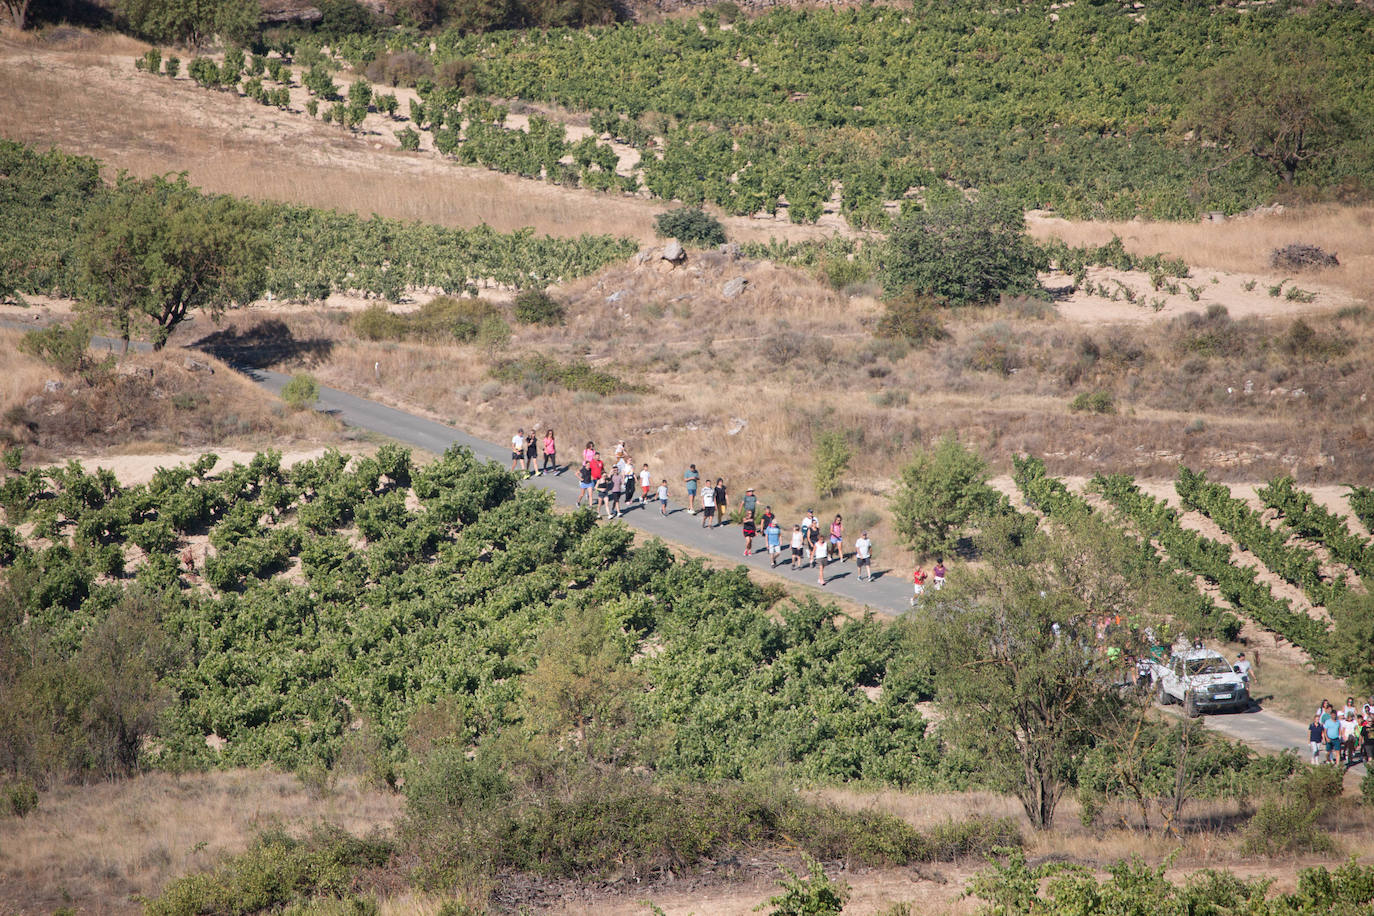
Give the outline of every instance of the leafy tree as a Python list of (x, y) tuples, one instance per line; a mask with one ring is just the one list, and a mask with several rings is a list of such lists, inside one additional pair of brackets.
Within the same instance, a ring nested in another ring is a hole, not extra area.
[(140, 181), (123, 176), (110, 196), (90, 211), (81, 228), (80, 284), (85, 298), (112, 321), (127, 346), (135, 323), (150, 319), (154, 325), (153, 346), (160, 350), (177, 324), (193, 309), (207, 310), (216, 317), (227, 305), (251, 302), (264, 288), (266, 251), (262, 213), (253, 206), (228, 197), (204, 197), (188, 184), (184, 175), (171, 182), (162, 178)]
[(1202, 75), (1202, 93), (1187, 118), (1198, 127), (1199, 136), (1230, 147), (1240, 157), (1249, 155), (1263, 163), (1285, 183), (1292, 183), (1300, 167), (1314, 160), (1331, 154), (1350, 133), (1350, 116), (1340, 105), (1330, 62), (1341, 54), (1324, 39), (1303, 33), (1289, 33), (1236, 51)]
[(281, 395), (282, 399), (289, 405), (295, 409), (303, 409), (313, 405), (319, 398), (319, 385), (313, 376), (307, 373), (297, 373), (284, 386)]
[(118, 11), (134, 32), (150, 40), (185, 44), (195, 47), (203, 45), (216, 35), (241, 44), (247, 44), (258, 32), (263, 11), (258, 0), (120, 0)]
[(520, 323), (552, 326), (563, 324), (566, 312), (564, 306), (546, 291), (533, 289), (527, 289), (517, 294), (514, 303), (514, 316)]
[(674, 238), (683, 243), (704, 246), (711, 246), (724, 243), (726, 239), (724, 228), (718, 219), (697, 207), (685, 207), (663, 212), (655, 220), (655, 232), (659, 237)]
[(767, 905), (772, 906), (769, 916), (838, 916), (850, 894), (848, 884), (842, 881), (837, 883), (829, 879), (820, 863), (808, 856), (806, 862), (809, 874), (803, 878), (790, 869), (782, 867), (788, 877), (778, 882), (783, 892), (770, 898)]
[(1362, 693), (1374, 693), (1374, 595), (1349, 591), (1333, 602), (1329, 609), (1335, 625), (1330, 642), (1331, 667), (1345, 676), (1356, 690)]
[(993, 509), (998, 503), (997, 494), (987, 483), (987, 468), (983, 459), (948, 434), (931, 450), (920, 450), (900, 473), (899, 484), (890, 501), (896, 531), (902, 542), (920, 554), (952, 553), (975, 516)]
[(931, 200), (925, 208), (906, 215), (895, 226), (881, 257), (880, 278), (888, 297), (925, 294), (954, 305), (987, 303), (1003, 293), (1027, 294), (1038, 290), (1037, 270), (1043, 266), (1044, 257), (1026, 234), (1024, 217), (1016, 205), (985, 195), (969, 200), (961, 196)]
[(818, 495), (824, 498), (832, 497), (840, 487), (840, 479), (847, 468), (852, 457), (852, 449), (844, 432), (831, 430), (821, 433), (817, 438), (813, 453), (813, 477)]
[[(982, 547), (991, 560), (982, 571), (971, 572), (960, 589), (937, 592), (925, 603), (926, 613), (914, 629), (913, 654), (929, 659), (937, 698), (947, 717), (942, 733), (947, 741), (979, 762), (986, 778), (1017, 794), (1033, 827), (1048, 830), (1063, 790), (1075, 782), (1082, 760), (1120, 718), (1123, 704), (1149, 702), (1143, 694), (1123, 693), (1115, 686), (1119, 667), (1106, 652), (1094, 651), (1097, 625), (1104, 615), (1125, 615), (1146, 600), (1101, 557), (1099, 533), (1089, 526), (1062, 531), (1054, 538), (1039, 532), (1019, 543), (1008, 538), (985, 539)], [(1130, 650), (1124, 636), (1113, 643)]]

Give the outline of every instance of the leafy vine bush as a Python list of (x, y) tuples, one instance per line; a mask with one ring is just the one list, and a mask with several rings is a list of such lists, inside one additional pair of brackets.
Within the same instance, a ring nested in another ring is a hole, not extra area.
[(1352, 534), (1344, 518), (1333, 513), (1317, 503), (1310, 494), (1297, 488), (1296, 483), (1290, 476), (1274, 478), (1257, 491), (1257, 495), (1268, 508), (1275, 510), (1288, 527), (1300, 536), (1321, 543), (1334, 558), (1348, 565), (1360, 576), (1370, 582), (1374, 582), (1374, 545), (1363, 538)]
[(685, 207), (663, 212), (655, 218), (655, 234), (662, 238), (673, 238), (685, 244), (708, 247), (725, 243), (726, 237), (723, 225), (713, 216), (696, 207)]
[(1176, 488), (1185, 509), (1195, 509), (1204, 513), (1241, 547), (1255, 555), (1271, 570), (1302, 590), (1314, 605), (1325, 605), (1346, 591), (1343, 579), (1323, 580), (1316, 556), (1308, 549), (1287, 543), (1287, 535), (1269, 526), (1260, 514), (1249, 508), (1244, 501), (1232, 497), (1227, 487), (1207, 481), (1205, 473), (1195, 473), (1184, 467), (1180, 467)]
[(489, 371), (492, 377), (503, 382), (522, 385), (527, 391), (536, 391), (550, 385), (572, 391), (585, 391), (604, 396), (642, 392), (644, 387), (626, 382), (614, 375), (594, 368), (584, 362), (576, 361), (564, 363), (542, 353), (499, 362)]
[(1022, 850), (1013, 850), (970, 880), (966, 893), (987, 903), (986, 912), (1007, 916), (1091, 916), (1114, 913), (1244, 913), (1253, 916), (1302, 916), (1311, 912), (1347, 916), (1366, 911), (1374, 901), (1374, 866), (1360, 866), (1354, 859), (1331, 871), (1323, 866), (1302, 869), (1295, 890), (1270, 896), (1271, 879), (1263, 878), (1248, 880), (1224, 871), (1204, 870), (1180, 885), (1166, 878), (1168, 863), (1152, 867), (1138, 860), (1122, 861), (1106, 869), (1109, 877), (1102, 879), (1085, 866), (1051, 862), (1031, 867)]
[[(634, 240), (585, 235), (571, 240), (534, 235), (532, 229), (500, 234), (484, 226), (466, 230), (351, 215), (280, 204), (250, 204), (258, 218), (263, 246), (270, 254), (267, 266), (267, 288), (278, 297), (324, 298), (333, 290), (397, 296), (403, 289), (430, 287), (457, 294), (476, 282), (489, 280), (515, 288), (535, 287), (587, 275), (638, 250)], [(37, 153), (22, 145), (0, 139), (0, 171), (8, 176), (7, 191), (13, 204), (0, 209), (0, 263), (22, 293), (76, 293), (81, 252), (69, 227), (113, 192), (101, 182), (95, 160), (53, 152)]]
[(1122, 475), (1100, 476), (1093, 479), (1092, 487), (1131, 520), (1141, 535), (1159, 544), (1177, 568), (1201, 577), (1218, 587), (1222, 596), (1237, 610), (1306, 651), (1316, 660), (1326, 660), (1330, 639), (1329, 627), (1307, 614), (1295, 611), (1287, 600), (1275, 598), (1267, 585), (1257, 581), (1254, 568), (1233, 565), (1229, 547), (1182, 526), (1177, 512), (1162, 501), (1143, 493), (1131, 478)]
[[(157, 472), (147, 484), (121, 488), (106, 471), (90, 475), (77, 463), (10, 476), (2, 483), (7, 522), (31, 522), (30, 538), (0, 526), (0, 601), (17, 612), (0, 617), (0, 646), (20, 661), (0, 674), (0, 768), (40, 783), (146, 769), (274, 764), (288, 769), (335, 766), (354, 743), (353, 723), (368, 724), (371, 769), (393, 779), (410, 755), (407, 734), (437, 707), (452, 711), (441, 740), (469, 750), (517, 729), (532, 729), (535, 744), (618, 768), (634, 764), (661, 778), (739, 779), (766, 772), (817, 783), (859, 780), (900, 785), (962, 785), (968, 773), (942, 757), (917, 708), (929, 690), (896, 629), (869, 618), (836, 625), (834, 609), (813, 602), (781, 608), (741, 570), (711, 571), (654, 543), (636, 548), (624, 527), (597, 524), (592, 513), (555, 514), (549, 495), (516, 486), (516, 477), (457, 448), (419, 468), (403, 449), (385, 445), (372, 457), (351, 458), (333, 451), (285, 470), (274, 452), (214, 475), (215, 456)], [(561, 689), (559, 678), (578, 667), (596, 672), (604, 687), (583, 699)], [(208, 533), (215, 550), (208, 561), (184, 553), (188, 535)], [(123, 545), (137, 536), (151, 551), (135, 564), (126, 563)], [(596, 634), (593, 653), (566, 634)], [(300, 581), (280, 575), (299, 558)], [(882, 687), (874, 701), (860, 688)]]
[(312, 406), (318, 399), (320, 390), (318, 382), (310, 375), (306, 373), (298, 373), (287, 382), (282, 391), (282, 399), (294, 409), (302, 409)]
[[(1205, 595), (1197, 590), (1190, 576), (1184, 574), (1177, 568), (1177, 559), (1172, 566), (1162, 561), (1150, 541), (1159, 539), (1150, 528), (1141, 526), (1138, 538), (1123, 531), (1121, 536), (1128, 549), (1121, 554), (1132, 558), (1145, 575), (1158, 579), (1177, 594), (1174, 615), (1185, 632), (1230, 640), (1239, 634), (1241, 624), (1235, 615), (1220, 609)], [(1060, 480), (1047, 476), (1043, 460), (1032, 456), (1013, 458), (1014, 480), (1028, 504), (1052, 517), (1060, 517), (1092, 514), (1096, 511), (1084, 498), (1072, 492)], [(1123, 476), (1103, 477), (1099, 474), (1091, 484), (1112, 503), (1115, 493), (1139, 493), (1131, 478)], [(1168, 544), (1161, 541), (1161, 545), (1168, 551)]]
[(566, 316), (564, 305), (544, 290), (522, 290), (515, 298), (513, 309), (516, 320), (522, 323), (529, 324), (553, 326), (562, 324)]

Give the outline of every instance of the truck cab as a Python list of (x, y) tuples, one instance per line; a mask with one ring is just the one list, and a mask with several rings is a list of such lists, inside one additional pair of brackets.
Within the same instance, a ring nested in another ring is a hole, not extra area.
[(1210, 649), (1195, 648), (1172, 653), (1166, 662), (1157, 662), (1154, 667), (1153, 680), (1160, 704), (1181, 703), (1190, 717), (1213, 711), (1226, 710), (1242, 710), (1248, 707), (1251, 701), (1244, 679), (1221, 653)]

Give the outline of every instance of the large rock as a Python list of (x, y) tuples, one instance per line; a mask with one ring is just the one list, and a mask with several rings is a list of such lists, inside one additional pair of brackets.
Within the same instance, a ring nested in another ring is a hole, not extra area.
[(738, 276), (726, 282), (722, 288), (722, 294), (724, 298), (729, 299), (736, 298), (744, 292), (748, 285), (748, 280), (743, 276)]
[(667, 242), (662, 251), (661, 258), (675, 264), (684, 261), (686, 257), (685, 251), (679, 240), (673, 239)]

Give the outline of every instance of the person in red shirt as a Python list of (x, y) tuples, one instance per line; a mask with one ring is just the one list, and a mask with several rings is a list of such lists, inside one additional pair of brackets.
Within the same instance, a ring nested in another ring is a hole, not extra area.
[(911, 605), (914, 606), (920, 598), (924, 592), (927, 575), (923, 568), (918, 564), (915, 569), (913, 576), (914, 590), (913, 598), (911, 600)]

